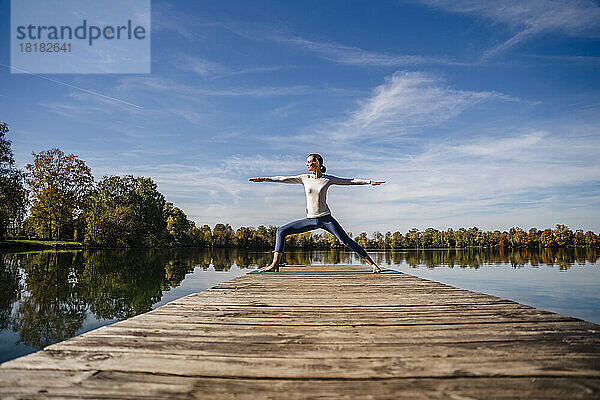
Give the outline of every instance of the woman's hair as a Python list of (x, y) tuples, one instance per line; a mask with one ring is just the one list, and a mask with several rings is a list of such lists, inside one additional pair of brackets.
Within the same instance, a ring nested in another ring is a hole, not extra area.
[(321, 172), (324, 173), (326, 172), (326, 167), (324, 166), (324, 162), (323, 158), (320, 154), (312, 153), (313, 154), (309, 154), (308, 157), (312, 157), (311, 156), (316, 159), (319, 163)]

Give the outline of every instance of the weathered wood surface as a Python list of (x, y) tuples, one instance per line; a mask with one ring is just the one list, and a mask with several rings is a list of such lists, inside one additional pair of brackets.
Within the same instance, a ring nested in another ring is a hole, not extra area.
[(600, 326), (573, 318), (548, 312), (500, 298), (457, 288), (403, 274), (378, 274), (335, 275), (335, 271), (367, 270), (361, 266), (287, 266), (282, 271), (327, 271), (327, 275), (249, 274), (221, 284), (211, 289), (176, 300), (152, 311), (48, 347), (42, 351), (7, 362), (0, 366), (0, 398), (18, 399), (41, 398), (132, 398), (165, 399), (194, 398), (407, 398), (507, 399), (514, 398), (600, 398)]

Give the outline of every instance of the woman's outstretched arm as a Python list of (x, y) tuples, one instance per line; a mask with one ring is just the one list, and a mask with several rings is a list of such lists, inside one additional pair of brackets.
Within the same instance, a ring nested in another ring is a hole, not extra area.
[(249, 181), (254, 182), (274, 182), (281, 183), (298, 184), (302, 184), (302, 181), (300, 176), (276, 176), (274, 177), (266, 177), (250, 178)]
[(331, 176), (329, 176), (329, 177), (331, 184), (344, 185), (364, 185), (368, 184), (373, 185), (380, 185), (384, 183), (386, 182), (384, 181), (377, 181), (360, 179), (354, 178), (355, 179), (346, 178), (342, 178)]

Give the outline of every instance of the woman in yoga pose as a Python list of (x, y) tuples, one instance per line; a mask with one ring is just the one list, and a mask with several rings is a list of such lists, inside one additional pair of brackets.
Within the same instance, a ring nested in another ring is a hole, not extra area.
[(319, 228), (326, 230), (336, 236), (344, 245), (360, 255), (363, 260), (373, 267), (373, 273), (380, 273), (380, 269), (362, 247), (348, 236), (341, 226), (333, 217), (329, 208), (326, 203), (326, 193), (330, 185), (363, 185), (367, 184), (378, 185), (386, 182), (369, 180), (340, 178), (323, 174), (326, 170), (321, 155), (317, 154), (309, 154), (306, 163), (307, 169), (313, 173), (287, 177), (281, 176), (253, 178), (248, 179), (252, 182), (273, 182), (297, 184), (302, 184), (305, 188), (307, 209), (307, 218), (291, 222), (277, 229), (273, 262), (269, 265), (260, 269), (259, 272), (278, 271), (281, 258), (285, 244), (285, 237), (290, 234), (295, 234), (305, 232)]

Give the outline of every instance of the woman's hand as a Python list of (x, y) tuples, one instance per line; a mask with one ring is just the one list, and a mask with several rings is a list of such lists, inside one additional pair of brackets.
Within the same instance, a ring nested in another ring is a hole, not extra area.
[(258, 178), (249, 178), (249, 181), (252, 182), (264, 182), (265, 180), (265, 178), (260, 177)]
[(370, 184), (375, 186), (380, 185), (386, 182), (384, 181), (370, 181)]

